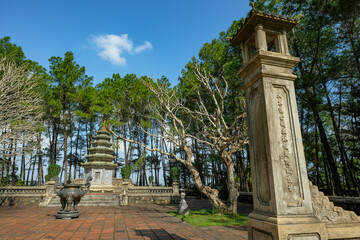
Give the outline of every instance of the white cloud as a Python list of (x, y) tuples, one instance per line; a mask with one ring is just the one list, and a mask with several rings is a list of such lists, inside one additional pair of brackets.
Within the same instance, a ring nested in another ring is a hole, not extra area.
[(148, 40), (142, 45), (134, 47), (132, 40), (128, 38), (128, 34), (123, 34), (119, 36), (117, 35), (104, 35), (92, 36), (91, 40), (96, 46), (98, 50), (98, 55), (105, 60), (109, 61), (113, 64), (122, 66), (126, 65), (127, 61), (123, 56), (124, 52), (132, 55), (139, 53), (148, 49), (152, 49), (152, 45)]

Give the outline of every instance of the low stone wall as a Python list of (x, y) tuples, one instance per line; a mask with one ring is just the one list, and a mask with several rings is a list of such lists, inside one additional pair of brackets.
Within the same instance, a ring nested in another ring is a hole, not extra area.
[[(178, 185), (174, 185), (174, 187), (167, 187), (133, 186), (131, 182), (121, 182), (121, 186), (114, 186), (113, 190), (114, 194), (119, 194), (121, 200), (120, 205), (137, 204), (146, 204), (150, 203), (159, 204), (163, 204), (178, 203), (180, 199)], [(48, 206), (52, 198), (56, 196), (53, 189), (54, 181), (49, 181), (43, 186), (30, 186), (32, 187), (22, 186), (0, 187), (0, 206)], [(58, 188), (62, 188), (59, 185)]]
[(360, 215), (360, 197), (344, 197), (332, 196), (328, 196), (329, 200), (334, 203), (335, 206), (337, 206), (341, 207), (346, 210), (354, 211), (359, 217)]
[(128, 196), (128, 204), (147, 204), (151, 203), (158, 204), (168, 204), (172, 203), (172, 197), (171, 195), (167, 196), (149, 196), (140, 195), (136, 196)]
[(146, 204), (150, 203), (159, 204), (163, 204), (178, 203), (179, 199), (179, 196), (173, 194), (173, 188), (171, 187), (141, 187), (132, 186), (127, 189), (128, 200), (128, 204)]
[(47, 189), (46, 186), (12, 186), (10, 187), (0, 187), (0, 206), (39, 206), (39, 203), (42, 201), (46, 194)]

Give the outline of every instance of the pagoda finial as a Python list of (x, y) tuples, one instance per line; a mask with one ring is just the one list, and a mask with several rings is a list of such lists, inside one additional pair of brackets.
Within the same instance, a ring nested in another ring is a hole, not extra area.
[(104, 119), (101, 129), (98, 131), (107, 132), (108, 132), (106, 124), (106, 122)]

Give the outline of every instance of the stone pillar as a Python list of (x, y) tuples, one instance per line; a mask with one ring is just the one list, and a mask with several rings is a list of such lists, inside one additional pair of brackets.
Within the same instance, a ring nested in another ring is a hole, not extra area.
[(124, 181), (122, 184), (121, 188), (120, 199), (120, 205), (124, 206), (128, 205), (128, 193), (129, 183)]
[(248, 115), (250, 154), (254, 204), (254, 212), (249, 215), (248, 221), (249, 239), (298, 239), (303, 236), (308, 237), (300, 239), (320, 239), (326, 234), (325, 227), (313, 214), (310, 190), (308, 180), (295, 96), (294, 83), (296, 76), (291, 73), (292, 69), (299, 60), (298, 58), (260, 50), (253, 62), (244, 66), (239, 72), (245, 81), (245, 91)]
[(179, 182), (174, 181), (172, 185), (173, 191), (173, 195), (179, 196), (180, 195), (179, 190)]
[[(249, 239), (255, 240), (260, 239), (301, 239), (306, 240), (327, 239), (326, 225), (313, 215), (312, 200), (309, 185), (298, 116), (294, 85), (296, 76), (292, 74), (292, 69), (299, 62), (299, 58), (289, 55), (286, 36), (286, 32), (292, 29), (296, 22), (286, 19), (274, 18), (254, 11), (253, 14), (238, 32), (231, 42), (246, 48), (251, 43), (252, 35), (255, 34), (256, 53), (252, 58), (244, 61), (243, 67), (239, 70), (238, 74), (244, 81), (244, 87), (247, 109), (251, 168), (253, 192), (254, 211), (248, 216), (248, 225)], [(277, 36), (277, 43), (276, 52), (267, 51), (267, 33)]]
[(50, 180), (45, 182), (46, 189), (46, 193), (44, 197), (40, 203), (39, 206), (44, 207), (48, 206), (48, 205), (53, 197), (57, 196), (56, 195), (54, 191), (55, 180)]
[(278, 35), (278, 44), (279, 42), (280, 53), (284, 54), (289, 55), (289, 52), (287, 40), (286, 31), (282, 31), (282, 33)]
[[(255, 34), (255, 40), (257, 51), (250, 60), (243, 54), (243, 66), (237, 73), (244, 81), (244, 87), (247, 109), (251, 170), (253, 193), (254, 211), (247, 217), (249, 240), (284, 240), (350, 239), (358, 236), (355, 232), (360, 232), (360, 221), (354, 213), (345, 211), (329, 202), (327, 198), (313, 186), (309, 184), (303, 148), (296, 102), (294, 84), (296, 76), (292, 74), (292, 69), (299, 62), (299, 58), (291, 56), (288, 49), (286, 34), (297, 24), (297, 20), (269, 14), (253, 9), (246, 21), (231, 40), (232, 44), (239, 45), (246, 50)], [(266, 40), (266, 34), (269, 34), (269, 39), (277, 38), (275, 52), (267, 51)]]
[(54, 189), (55, 182), (54, 180), (50, 180), (45, 182), (46, 190), (47, 195), (48, 193), (51, 194), (55, 194)]
[(178, 214), (183, 215), (189, 215), (189, 212), (188, 205), (185, 199), (186, 194), (185, 193), (185, 189), (181, 189), (180, 192), (181, 190), (180, 198), (181, 196), (180, 204), (179, 202), (178, 209)]
[(256, 50), (267, 50), (267, 46), (265, 30), (264, 32), (263, 27), (260, 23), (256, 28), (255, 30), (256, 30), (255, 38)]

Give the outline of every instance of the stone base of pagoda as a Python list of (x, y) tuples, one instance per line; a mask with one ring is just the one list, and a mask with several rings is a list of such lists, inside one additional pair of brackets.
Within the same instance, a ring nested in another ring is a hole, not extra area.
[(112, 185), (92, 185), (90, 188), (90, 192), (98, 192), (102, 193), (109, 192), (114, 192), (114, 186)]
[(114, 187), (112, 182), (113, 176), (113, 172), (115, 168), (114, 166), (109, 167), (107, 166), (97, 166), (87, 165), (83, 164), (85, 172), (84, 177), (85, 180), (88, 176), (92, 176), (90, 191), (95, 191), (102, 192), (113, 191), (113, 187)]

